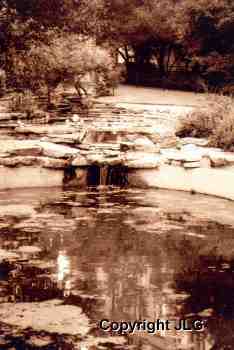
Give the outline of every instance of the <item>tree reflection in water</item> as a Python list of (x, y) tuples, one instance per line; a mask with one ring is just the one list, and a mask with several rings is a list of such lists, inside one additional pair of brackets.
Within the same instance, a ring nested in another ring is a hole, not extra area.
[(212, 339), (212, 350), (223, 350), (232, 349), (234, 345), (234, 264), (233, 260), (227, 261), (220, 256), (202, 256), (198, 258), (196, 266), (194, 266), (193, 271), (183, 271), (183, 275), (179, 273), (177, 277), (177, 286), (179, 290), (184, 290), (189, 291), (190, 295), (183, 307), (183, 314), (199, 314), (206, 318), (209, 334)]
[[(203, 332), (158, 332), (159, 337), (145, 334), (129, 336), (128, 340), (129, 344), (143, 350), (151, 348), (204, 350), (227, 349), (234, 347), (234, 311), (234, 293), (233, 262), (220, 254), (224, 240), (230, 247), (234, 247), (234, 229), (209, 222), (198, 222), (188, 214), (182, 213), (178, 214), (166, 212), (154, 202), (143, 205), (139, 192), (118, 191), (62, 192), (55, 193), (42, 192), (33, 202), (36, 213), (35, 217), (21, 219), (20, 224), (12, 239), (20, 246), (23, 232), (26, 241), (37, 243), (42, 249), (40, 264), (50, 263), (51, 268), (47, 269), (40, 268), (28, 271), (24, 266), (15, 277), (8, 280), (10, 286), (17, 286), (16, 301), (45, 300), (55, 298), (63, 298), (64, 302), (81, 306), (95, 324), (104, 318), (116, 321), (154, 320), (159, 318), (171, 320), (181, 318), (204, 318), (208, 320), (208, 328)], [(211, 312), (205, 316), (204, 310)]]

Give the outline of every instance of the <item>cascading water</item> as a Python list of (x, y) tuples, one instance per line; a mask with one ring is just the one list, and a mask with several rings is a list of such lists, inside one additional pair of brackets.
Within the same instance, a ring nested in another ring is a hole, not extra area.
[(93, 165), (89, 166), (87, 170), (87, 186), (113, 186), (124, 187), (128, 185), (128, 169), (127, 167), (120, 164), (118, 165), (102, 165), (104, 166)]

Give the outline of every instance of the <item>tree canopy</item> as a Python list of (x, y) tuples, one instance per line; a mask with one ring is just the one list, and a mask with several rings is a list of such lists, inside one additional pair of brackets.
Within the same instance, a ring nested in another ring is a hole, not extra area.
[(95, 0), (92, 4), (91, 11), (96, 17), (95, 35), (99, 44), (108, 43), (113, 47), (116, 47), (126, 62), (133, 60), (137, 65), (152, 61), (156, 61), (163, 77), (167, 75), (172, 67), (179, 61), (189, 62), (194, 58), (198, 58), (210, 55), (214, 57), (214, 52), (218, 55), (228, 55), (233, 54), (234, 48), (234, 38), (233, 34), (234, 26), (234, 4), (232, 0), (216, 0), (214, 1), (204, 0), (131, 0), (127, 1), (121, 0)]
[(187, 29), (185, 19), (181, 10), (181, 6), (182, 2), (171, 0), (158, 1), (152, 0), (145, 1), (137, 0), (133, 0), (126, 2), (122, 0), (115, 0), (107, 1), (100, 0), (99, 7), (101, 2), (103, 7), (103, 12), (97, 13), (99, 23), (96, 34), (99, 43), (107, 42), (118, 47), (123, 58), (127, 61), (133, 59), (138, 65), (149, 61), (155, 59), (159, 65), (162, 75), (166, 74), (170, 64), (171, 55), (173, 54), (175, 60), (182, 55), (182, 42)]
[[(90, 38), (95, 39), (97, 44), (119, 52), (128, 66), (131, 62), (140, 67), (145, 64), (156, 64), (162, 77), (167, 77), (175, 65), (182, 62), (185, 66), (193, 62), (214, 68), (215, 62), (220, 62), (220, 65), (231, 71), (233, 65), (234, 43), (234, 4), (232, 0), (170, 0), (49, 0), (5, 0), (0, 2), (0, 46), (2, 60), (8, 68), (11, 64), (11, 53), (20, 51), (31, 50), (35, 43), (41, 43), (51, 46), (52, 38), (62, 34), (69, 42), (69, 36), (75, 34), (86, 41)], [(222, 57), (227, 57), (226, 62)]]

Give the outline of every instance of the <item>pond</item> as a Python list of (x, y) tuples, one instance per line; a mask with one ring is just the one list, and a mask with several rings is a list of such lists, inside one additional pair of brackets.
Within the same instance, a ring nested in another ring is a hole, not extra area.
[[(137, 349), (141, 350), (162, 349), (192, 349), (197, 350), (232, 349), (234, 344), (234, 204), (230, 201), (174, 191), (106, 188), (102, 187), (81, 191), (63, 190), (59, 188), (5, 191), (0, 193), (0, 349), (101, 349)], [(111, 322), (128, 322), (141, 321), (145, 324), (159, 320), (163, 323), (152, 335), (149, 331), (119, 332), (114, 329), (103, 330), (100, 326), (100, 320), (109, 320), (103, 323), (104, 327), (111, 326)], [(186, 327), (192, 330), (175, 330), (174, 326), (182, 319), (186, 320)], [(69, 315), (65, 320), (60, 317), (65, 309), (55, 309), (65, 305)], [(42, 310), (48, 321), (42, 325)], [(203, 329), (191, 327), (199, 321)], [(166, 330), (166, 320), (170, 324)], [(35, 309), (34, 317), (30, 312)]]

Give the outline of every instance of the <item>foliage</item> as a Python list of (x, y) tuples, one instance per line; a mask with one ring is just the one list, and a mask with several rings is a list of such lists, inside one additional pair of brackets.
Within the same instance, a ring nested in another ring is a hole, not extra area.
[(220, 54), (234, 53), (234, 40), (233, 35), (234, 23), (233, 19), (234, 13), (234, 5), (232, 1), (228, 0), (211, 1), (207, 0), (188, 1), (190, 6), (187, 6), (186, 11), (190, 21), (190, 29), (187, 36), (189, 49), (194, 52), (199, 53), (204, 56), (208, 55), (212, 52), (216, 52)]
[(96, 92), (96, 96), (101, 96), (114, 95), (114, 90), (117, 86), (118, 84), (121, 80), (121, 71), (117, 67), (111, 66), (104, 66), (100, 67), (97, 71), (95, 85)]
[[(183, 17), (180, 2), (175, 2), (171, 0), (158, 1), (152, 0), (145, 1), (133, 0), (127, 2), (122, 0), (111, 0), (107, 5), (105, 1), (99, 0), (98, 23), (96, 35), (99, 43), (107, 42), (116, 47), (126, 63), (133, 61), (140, 66), (153, 60), (157, 62), (162, 76), (167, 75), (175, 63), (185, 55), (181, 42), (186, 30), (185, 18)], [(99, 10), (102, 5), (102, 11)]]
[(32, 46), (32, 43), (40, 45), (42, 44), (49, 44), (56, 31), (67, 33), (71, 30), (75, 31), (79, 34), (84, 34), (86, 30), (86, 24), (83, 20), (82, 11), (79, 11), (82, 1), (70, 0), (4, 0), (0, 2), (0, 65), (4, 67), (9, 76), (11, 73), (12, 52), (18, 51), (27, 50)]
[[(5, 0), (0, 2), (0, 10), (7, 11), (8, 18), (12, 23), (12, 19), (18, 20), (22, 24), (30, 20), (39, 25), (42, 32), (50, 28), (54, 28), (56, 27), (61, 29), (64, 28), (69, 27), (72, 17), (73, 10), (76, 9), (76, 16), (78, 21), (83, 24), (81, 19), (82, 13), (78, 19), (79, 8), (80, 9), (82, 1), (70, 0), (50, 0), (49, 2), (46, 0)], [(9, 14), (11, 16), (9, 19)]]
[(183, 40), (183, 45), (188, 54), (193, 60), (195, 59), (200, 68), (200, 72), (206, 80), (210, 88), (214, 87), (217, 89), (221, 89), (223, 85), (233, 79), (233, 71), (234, 39), (233, 35), (234, 25), (234, 5), (233, 1), (227, 0), (212, 1), (206, 0), (200, 0), (194, 1), (186, 0), (189, 6), (186, 6), (186, 17), (189, 18), (189, 29)]
[[(233, 35), (234, 21), (234, 3), (230, 0), (211, 1), (207, 0), (175, 0), (131, 0), (127, 2), (123, 0), (111, 0), (107, 2), (103, 0), (94, 0), (91, 5), (85, 4), (89, 9), (89, 13), (96, 14), (90, 17), (96, 17), (96, 26), (91, 26), (99, 44), (107, 43), (116, 49), (124, 60), (128, 69), (128, 63), (135, 63), (138, 70), (145, 64), (153, 63), (158, 67), (161, 77), (168, 77), (176, 65), (182, 65), (188, 71), (192, 71), (198, 76), (204, 74), (209, 84), (214, 86), (217, 82), (215, 68), (226, 71), (220, 79), (226, 79), (225, 73), (230, 70), (230, 64), (221, 64), (221, 68), (216, 67), (216, 60), (221, 61), (222, 56), (230, 55), (233, 63), (234, 43)], [(204, 58), (208, 60), (203, 63)]]
[(52, 91), (61, 83), (69, 81), (75, 86), (80, 94), (80, 90), (84, 89), (82, 85), (82, 80), (87, 73), (92, 73), (105, 72), (106, 75), (113, 68), (112, 60), (105, 50), (97, 47), (93, 41), (82, 41), (80, 36), (76, 34), (67, 34), (54, 32), (54, 36), (47, 34), (52, 37), (48, 44), (43, 43), (33, 42), (31, 46), (28, 50), (22, 50), (18, 52), (14, 50), (11, 55), (12, 59), (11, 63), (13, 83), (14, 87), (22, 89), (29, 89), (34, 92), (47, 91), (48, 97), (48, 102), (50, 105), (50, 96)]
[[(232, 0), (175, 0), (91, 0), (5, 0), (0, 2), (0, 44), (1, 58), (0, 62), (10, 77), (15, 75), (12, 69), (12, 55), (27, 56), (27, 52), (33, 52), (38, 45), (38, 51), (43, 51), (47, 44), (46, 52), (51, 56), (51, 50), (56, 51), (63, 44), (54, 43), (54, 37), (57, 42), (59, 33), (63, 32), (63, 40), (73, 43), (74, 35), (79, 36), (77, 45), (81, 44), (79, 39), (95, 38), (98, 45), (103, 45), (113, 51), (118, 51), (126, 64), (127, 71), (129, 74), (129, 64), (134, 63), (138, 72), (143, 65), (155, 65), (159, 70), (161, 79), (168, 79), (177, 65), (183, 66), (186, 72), (191, 72), (206, 79), (208, 85), (222, 88), (220, 81), (228, 81), (232, 79), (233, 71), (234, 38), (233, 34), (234, 24), (234, 4)], [(85, 53), (89, 49), (83, 44), (84, 49)]]
[(220, 95), (208, 96), (206, 106), (203, 108), (198, 108), (189, 115), (183, 118), (179, 123), (177, 130), (177, 135), (183, 137), (191, 136), (194, 137), (208, 137), (210, 142), (208, 143), (212, 146), (221, 148), (226, 150), (230, 150), (234, 151), (234, 99), (231, 97)]
[(18, 112), (25, 113), (27, 117), (27, 118), (31, 118), (32, 116), (38, 108), (38, 104), (34, 96), (31, 91), (27, 90), (23, 91), (25, 92), (20, 92), (14, 93), (10, 101), (9, 107), (10, 111), (14, 112)]

